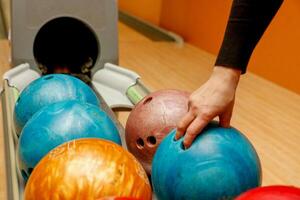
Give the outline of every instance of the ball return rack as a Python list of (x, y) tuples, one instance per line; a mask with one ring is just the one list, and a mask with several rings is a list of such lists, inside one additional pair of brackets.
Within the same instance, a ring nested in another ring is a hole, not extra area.
[[(123, 12), (118, 12), (117, 0), (72, 0), (72, 2), (65, 0), (11, 0), (10, 7), (10, 16), (6, 15), (6, 29), (11, 45), (11, 69), (4, 74), (2, 84), (0, 80), (0, 96), (2, 111), (2, 117), (4, 144), (6, 179), (7, 200), (22, 200), (25, 185), (21, 176), (17, 169), (16, 150), (18, 139), (14, 126), (13, 117), (14, 105), (20, 93), (29, 83), (46, 73), (42, 71), (49, 65), (49, 56), (59, 63), (62, 55), (86, 62), (76, 65), (82, 66), (80, 75), (84, 74), (88, 76), (91, 88), (95, 91), (101, 103), (101, 108), (106, 111), (118, 128), (122, 141), (122, 145), (126, 148), (124, 136), (124, 128), (117, 119), (112, 109), (129, 110), (145, 96), (151, 92), (142, 82), (139, 75), (132, 71), (118, 66), (118, 19), (127, 25), (134, 28), (141, 33), (155, 41), (167, 41), (182, 44), (184, 40), (178, 35), (140, 20)], [(64, 35), (64, 39), (54, 33), (60, 32), (66, 24), (72, 30), (70, 34)], [(63, 44), (71, 38), (71, 43)], [(69, 47), (67, 52), (64, 47)], [(80, 57), (81, 53), (86, 57)], [(85, 48), (81, 48), (82, 43)], [(156, 199), (155, 194), (152, 199)], [(77, 49), (81, 50), (79, 54)]]
[[(3, 77), (3, 86), (0, 90), (2, 111), (2, 119), (4, 138), (5, 168), (6, 174), (7, 198), (11, 200), (22, 200), (23, 198), (25, 184), (17, 166), (17, 152), (18, 136), (14, 128), (13, 115), (15, 103), (20, 93), (29, 83), (41, 76), (39, 72), (31, 68), (29, 64), (25, 63), (13, 68), (5, 73)], [(124, 148), (126, 148), (125, 135), (124, 127), (120, 123), (116, 117), (112, 109), (130, 109), (145, 96), (150, 92), (141, 81), (139, 75), (134, 72), (110, 63), (106, 63), (104, 67), (96, 72), (93, 76), (91, 82), (91, 86), (97, 95), (101, 103), (101, 108), (111, 117), (118, 129), (122, 142)]]

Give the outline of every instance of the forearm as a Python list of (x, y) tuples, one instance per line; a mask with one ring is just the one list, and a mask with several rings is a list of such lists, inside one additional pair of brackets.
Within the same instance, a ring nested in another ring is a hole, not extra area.
[(245, 73), (251, 55), (256, 45), (283, 2), (283, 0), (234, 0), (232, 6), (231, 11), (223, 41), (222, 45), (219, 52), (215, 65), (238, 69), (243, 73)]

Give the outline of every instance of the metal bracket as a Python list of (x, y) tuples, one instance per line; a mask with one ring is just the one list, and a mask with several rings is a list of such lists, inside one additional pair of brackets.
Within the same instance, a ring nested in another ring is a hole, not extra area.
[(3, 75), (3, 79), (8, 81), (9, 86), (15, 87), (20, 92), (31, 82), (41, 76), (38, 72), (30, 68), (30, 66), (28, 63), (24, 63), (8, 71)]
[(93, 75), (92, 80), (92, 84), (101, 95), (109, 106), (112, 108), (131, 108), (142, 98), (149, 93), (149, 91), (140, 80), (140, 76), (136, 73), (132, 71), (110, 63), (106, 63), (104, 68), (100, 69)]

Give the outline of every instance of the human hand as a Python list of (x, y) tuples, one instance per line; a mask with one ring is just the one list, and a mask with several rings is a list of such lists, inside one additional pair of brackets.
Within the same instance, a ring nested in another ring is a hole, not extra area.
[(184, 143), (185, 148), (189, 148), (197, 135), (201, 133), (202, 129), (212, 120), (217, 116), (219, 117), (219, 122), (220, 126), (225, 127), (229, 127), (233, 109), (236, 89), (238, 84), (241, 71), (236, 69), (219, 66), (216, 66), (213, 71), (208, 81), (198, 89), (192, 93), (189, 99), (189, 108), (188, 112), (177, 125), (177, 130), (175, 138), (177, 140), (184, 136), (183, 145)]

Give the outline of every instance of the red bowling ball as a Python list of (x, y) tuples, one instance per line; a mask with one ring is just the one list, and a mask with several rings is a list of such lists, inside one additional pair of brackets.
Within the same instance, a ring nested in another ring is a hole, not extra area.
[(268, 186), (264, 187), (261, 187), (250, 190), (247, 192), (239, 196), (236, 200), (300, 200), (300, 188), (298, 188), (290, 186)]
[(177, 90), (160, 90), (148, 95), (135, 106), (128, 118), (126, 125), (126, 141), (129, 151), (135, 155), (142, 164), (149, 176), (151, 173), (151, 162), (157, 147), (165, 136), (173, 129), (174, 129), (179, 121), (188, 111), (188, 107), (189, 93)]

